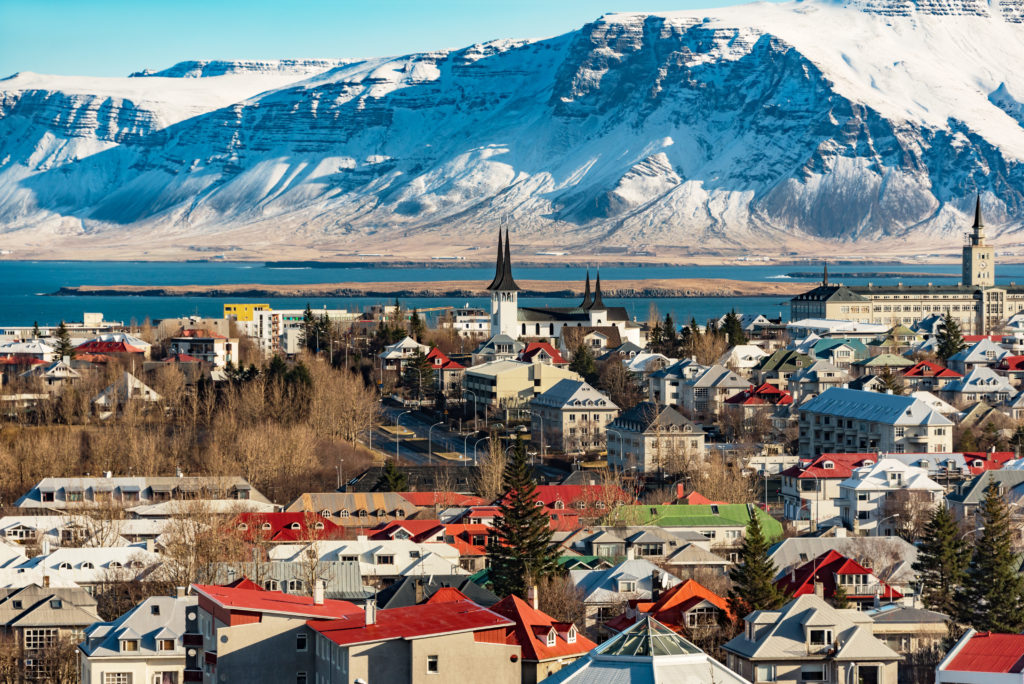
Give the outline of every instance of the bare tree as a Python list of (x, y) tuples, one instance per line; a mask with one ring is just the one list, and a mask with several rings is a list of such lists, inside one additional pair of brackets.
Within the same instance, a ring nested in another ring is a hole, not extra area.
[(483, 454), (478, 460), (478, 472), (476, 476), (475, 489), (478, 495), (489, 502), (497, 499), (504, 493), (503, 484), (503, 476), (507, 461), (505, 453), (499, 448), (492, 449), (488, 446), (492, 443), (488, 440), (486, 449)]
[(538, 606), (541, 611), (561, 622), (574, 623), (578, 629), (582, 629), (585, 623), (586, 613), (583, 591), (575, 585), (568, 575), (553, 575), (541, 580), (537, 586), (538, 596)]
[(887, 494), (882, 507), (882, 519), (892, 517), (892, 526), (902, 538), (913, 543), (921, 537), (937, 503), (932, 500), (931, 492), (912, 490), (903, 488), (892, 491)]

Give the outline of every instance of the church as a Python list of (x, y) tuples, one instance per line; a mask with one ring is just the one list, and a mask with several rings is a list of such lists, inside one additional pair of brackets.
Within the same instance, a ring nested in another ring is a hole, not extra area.
[(829, 283), (826, 265), (821, 285), (791, 299), (791, 320), (818, 319), (846, 320), (887, 325), (910, 325), (933, 314), (944, 315), (948, 313), (958, 320), (964, 334), (997, 334), (1009, 318), (1024, 308), (1024, 285), (995, 286), (995, 266), (994, 249), (986, 240), (979, 195), (972, 230), (967, 234), (962, 256), (962, 281), (954, 285), (865, 285), (849, 286)]
[(592, 294), (589, 271), (585, 280), (583, 300), (579, 305), (571, 307), (532, 307), (519, 305), (518, 295), (521, 290), (513, 276), (509, 233), (506, 228), (504, 240), (499, 229), (495, 276), (486, 289), (491, 293), (491, 319), (490, 330), (492, 340), (498, 337), (509, 338), (514, 341), (537, 339), (558, 340), (563, 337), (563, 329), (569, 327), (599, 330), (613, 328), (622, 342), (630, 341), (641, 347), (641, 325), (630, 320), (624, 307), (607, 306), (603, 300), (599, 271)]

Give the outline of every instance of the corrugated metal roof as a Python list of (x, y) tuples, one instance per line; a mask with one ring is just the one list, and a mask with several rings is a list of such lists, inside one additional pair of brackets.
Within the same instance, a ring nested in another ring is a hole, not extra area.
[(839, 388), (830, 388), (801, 407), (801, 412), (814, 412), (847, 418), (902, 426), (925, 425), (954, 425), (951, 421), (929, 407), (925, 403), (911, 397)]

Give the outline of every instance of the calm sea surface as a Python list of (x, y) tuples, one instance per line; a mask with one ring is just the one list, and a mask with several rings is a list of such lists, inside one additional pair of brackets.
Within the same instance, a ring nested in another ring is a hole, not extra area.
[[(210, 285), (240, 283), (267, 284), (302, 284), (348, 282), (427, 282), (439, 280), (490, 280), (494, 268), (388, 267), (271, 268), (259, 263), (99, 262), (36, 262), (0, 261), (0, 280), (5, 286), (0, 293), (0, 325), (54, 324), (62, 320), (80, 320), (83, 311), (102, 312), (108, 320), (123, 321), (153, 319), (192, 314), (220, 316), (224, 302), (265, 301), (261, 299), (198, 297), (88, 297), (46, 296), (67, 285)], [(734, 308), (739, 312), (789, 316), (786, 297), (705, 298), (606, 299), (607, 304), (625, 306), (632, 316), (646, 320), (650, 303), (654, 302), (662, 316), (669, 311), (678, 322), (693, 317), (702, 322), (711, 316), (719, 316)], [(819, 271), (816, 265), (770, 266), (765, 265), (610, 267), (601, 270), (605, 280), (669, 278), (721, 278), (759, 282), (786, 280), (789, 273)], [(830, 266), (833, 274), (884, 272), (949, 274), (949, 278), (906, 279), (908, 283), (956, 282), (960, 271), (959, 264), (888, 264)], [(274, 298), (268, 302), (276, 308), (323, 307), (357, 310), (367, 305), (391, 301), (388, 297), (324, 298)], [(516, 267), (515, 276), (520, 279), (555, 280), (580, 285), (586, 269), (574, 267)], [(424, 308), (447, 305), (484, 306), (486, 299), (404, 298), (406, 305)], [(1024, 281), (1024, 263), (999, 267), (996, 279), (1001, 282)], [(520, 303), (536, 306), (566, 306), (566, 299), (523, 297)], [(902, 278), (832, 276), (847, 283), (889, 283)], [(796, 282), (815, 282), (820, 276), (791, 279)]]

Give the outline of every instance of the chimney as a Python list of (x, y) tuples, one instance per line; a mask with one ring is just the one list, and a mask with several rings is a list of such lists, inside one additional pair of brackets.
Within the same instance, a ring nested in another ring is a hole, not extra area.
[(41, 555), (45, 556), (49, 555), (51, 551), (49, 539), (43, 538), (41, 545)]
[(681, 482), (676, 484), (676, 495), (677, 499), (683, 498), (685, 494), (685, 484)]
[(817, 581), (817, 577), (815, 577), (814, 588), (814, 594), (819, 598), (824, 598), (823, 594), (824, 590), (823, 584), (821, 582)]
[(635, 560), (635, 549), (630, 545), (626, 550), (626, 560)]
[(49, 575), (45, 574), (42, 576), (43, 586), (44, 588), (48, 588), (50, 585), (50, 579)]
[(527, 598), (529, 603), (534, 610), (539, 610), (538, 590), (536, 584), (529, 587), (527, 594)]
[(795, 573), (796, 568), (794, 566), (792, 569), (791, 567), (790, 578), (790, 582), (793, 584), (797, 583), (796, 582), (796, 571)]
[(375, 599), (372, 598), (367, 600), (364, 608), (365, 624), (367, 626), (375, 625), (376, 621), (376, 604)]
[(145, 540), (145, 550), (150, 553), (154, 552), (154, 540), (151, 538)]
[(67, 355), (62, 356), (62, 360), (65, 365), (69, 365), (70, 363), (71, 357)]
[(423, 577), (419, 577), (414, 580), (414, 586), (415, 598), (414, 603), (417, 605), (421, 604), (425, 598), (425, 589)]
[(104, 476), (106, 479), (110, 479), (112, 476), (112, 471), (108, 471), (110, 470), (104, 472)]
[(653, 570), (651, 573), (652, 601), (657, 601), (661, 596), (661, 574), (659, 570)]
[(176, 589), (176, 595), (175, 593), (176, 598), (186, 598), (186, 587), (182, 586), (177, 586)]
[(318, 578), (314, 583), (313, 592), (313, 601), (314, 605), (324, 605), (324, 581)]

